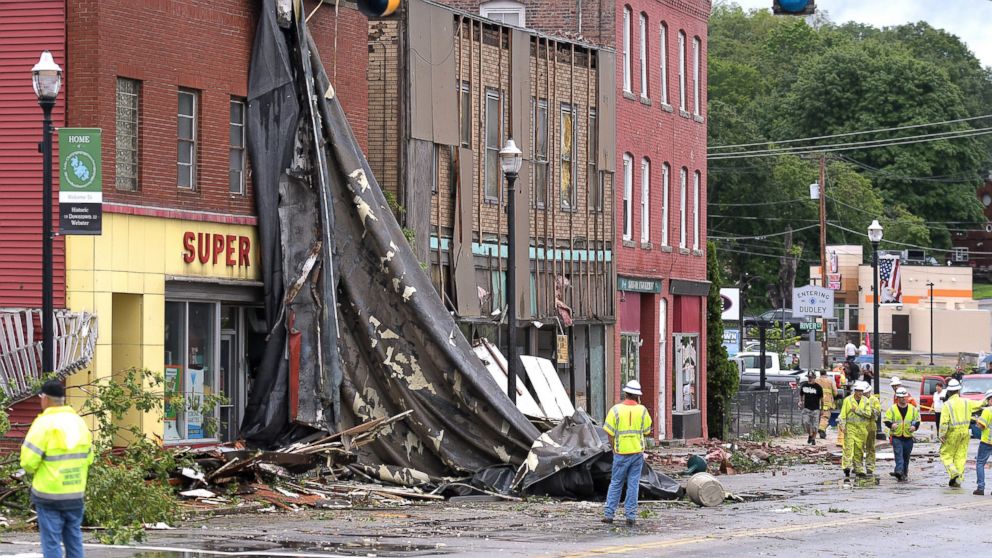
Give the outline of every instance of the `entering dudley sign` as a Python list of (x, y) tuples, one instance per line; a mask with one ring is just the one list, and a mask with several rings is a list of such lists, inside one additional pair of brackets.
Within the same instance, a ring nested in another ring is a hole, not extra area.
[(792, 313), (793, 317), (815, 317), (832, 318), (834, 309), (834, 291), (827, 288), (816, 286), (806, 286), (793, 289), (792, 308)]

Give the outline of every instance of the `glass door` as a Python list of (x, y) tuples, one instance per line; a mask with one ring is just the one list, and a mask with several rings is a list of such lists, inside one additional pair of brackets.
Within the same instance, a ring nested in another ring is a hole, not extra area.
[(220, 405), (220, 420), (219, 429), (217, 434), (221, 441), (230, 441), (236, 439), (239, 425), (237, 393), (236, 387), (239, 382), (239, 360), (237, 356), (237, 338), (234, 332), (224, 332), (221, 337), (220, 358), (220, 393), (228, 398), (227, 403)]

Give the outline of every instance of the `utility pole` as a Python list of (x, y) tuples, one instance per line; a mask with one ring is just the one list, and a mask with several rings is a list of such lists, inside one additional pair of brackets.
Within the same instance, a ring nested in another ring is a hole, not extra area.
[[(826, 222), (826, 187), (826, 169), (825, 164), (826, 158), (825, 154), (821, 154), (819, 164), (819, 204), (820, 238), (821, 286), (829, 288), (827, 273), (826, 244), (827, 243)], [(826, 370), (828, 363), (828, 322), (826, 318), (822, 318), (822, 334), (823, 336), (822, 347), (823, 369)]]

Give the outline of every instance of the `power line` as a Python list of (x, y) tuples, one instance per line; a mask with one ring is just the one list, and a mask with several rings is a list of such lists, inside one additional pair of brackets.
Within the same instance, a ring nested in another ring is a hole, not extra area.
[[(901, 246), (926, 250), (934, 252), (953, 253), (954, 249), (943, 249), (932, 247), (928, 247), (884, 239), (880, 242)], [(866, 233), (855, 231), (834, 223), (827, 223), (831, 226), (847, 232), (859, 235), (867, 234)], [(969, 251), (969, 254), (974, 255), (992, 255), (992, 252), (981, 252)]]
[(795, 198), (797, 199), (782, 200), (766, 202), (740, 203), (722, 203), (718, 201), (712, 202), (708, 202), (708, 206), (741, 207), (769, 206), (774, 205), (779, 205), (798, 202), (807, 200), (809, 198)]
[(714, 236), (707, 236), (711, 239), (734, 240), (760, 240), (772, 237), (782, 236), (810, 229), (819, 227), (819, 224), (815, 224), (777, 233), (766, 234), (750, 236), (732, 236), (728, 237)]
[(969, 179), (973, 180), (979, 178), (979, 172), (975, 171), (967, 174), (926, 177), (913, 177), (897, 174), (884, 169), (877, 168), (844, 155), (839, 155), (840, 158), (863, 169), (888, 176), (894, 179), (911, 181), (930, 182), (956, 184)]
[[(778, 154), (782, 153), (795, 154), (816, 153), (820, 152), (865, 149), (872, 147), (882, 147), (907, 143), (920, 143), (925, 141), (937, 141), (943, 139), (955, 139), (959, 137), (969, 137), (973, 135), (981, 135), (992, 132), (992, 127), (949, 131), (874, 140), (807, 146), (802, 146), (791, 148), (773, 148), (761, 150), (750, 150), (734, 152), (709, 154), (708, 160), (732, 159), (739, 155)], [(921, 140), (919, 141), (902, 141), (904, 140)]]
[(738, 144), (714, 146), (708, 146), (708, 150), (735, 148), (742, 147), (748, 147), (766, 145), (773, 145), (795, 143), (842, 137), (845, 137), (903, 130), (957, 123), (992, 118), (992, 114), (930, 123), (901, 126), (864, 131), (860, 131), (786, 140)]

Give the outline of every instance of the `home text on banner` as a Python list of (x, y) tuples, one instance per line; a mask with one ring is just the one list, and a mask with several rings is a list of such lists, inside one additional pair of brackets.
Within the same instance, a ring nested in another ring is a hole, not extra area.
[(59, 142), (59, 230), (61, 235), (100, 235), (102, 231), (102, 189), (101, 128), (62, 128), (58, 130)]

